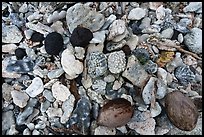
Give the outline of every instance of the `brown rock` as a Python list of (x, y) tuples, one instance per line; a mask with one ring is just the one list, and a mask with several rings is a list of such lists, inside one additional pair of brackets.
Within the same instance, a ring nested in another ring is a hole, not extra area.
[(192, 100), (188, 97), (183, 95), (180, 91), (173, 91), (175, 92), (168, 93), (165, 98), (165, 104), (167, 115), (171, 122), (178, 128), (182, 130), (189, 131), (193, 130), (195, 128), (198, 118), (198, 111)]
[(112, 128), (117, 127), (123, 126), (128, 123), (131, 118), (133, 114), (133, 107), (132, 107), (130, 102), (125, 99), (121, 98), (116, 98), (118, 99), (111, 100), (103, 106), (99, 113), (99, 118), (98, 116), (97, 122), (100, 126), (101, 125)]

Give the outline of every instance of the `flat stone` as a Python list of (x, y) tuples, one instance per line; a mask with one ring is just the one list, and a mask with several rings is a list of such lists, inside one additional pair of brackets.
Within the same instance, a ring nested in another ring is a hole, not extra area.
[(50, 107), (51, 103), (50, 102), (46, 100), (47, 101), (42, 102), (40, 108), (41, 113), (42, 112), (46, 112), (46, 110)]
[(133, 85), (134, 83), (134, 85), (139, 87), (143, 87), (146, 82), (147, 81), (149, 77), (148, 74), (142, 67), (139, 63), (139, 62), (135, 56), (133, 55), (131, 55), (128, 59), (128, 61), (127, 66), (125, 70), (122, 74), (122, 76), (126, 78), (132, 82)]
[(110, 128), (103, 126), (99, 126), (95, 129), (94, 134), (95, 135), (115, 135), (116, 133), (116, 132), (115, 128)]
[(127, 40), (126, 45), (128, 45), (130, 48), (132, 52), (136, 47), (137, 46), (139, 41), (139, 37), (136, 35), (131, 35), (129, 39)]
[(140, 122), (133, 122), (128, 125), (129, 127), (129, 128), (133, 129), (138, 133), (141, 135), (155, 135), (155, 131), (154, 131), (156, 123), (154, 119), (153, 118), (149, 118), (144, 121)]
[(65, 124), (68, 120), (71, 115), (72, 112), (74, 108), (75, 99), (74, 95), (71, 94), (68, 99), (63, 102), (62, 107), (63, 113), (60, 119), (60, 122), (63, 124)]
[(46, 112), (49, 118), (56, 117), (61, 117), (63, 113), (61, 108), (55, 108), (49, 107), (47, 111)]
[(174, 30), (171, 28), (167, 28), (169, 29), (166, 29), (161, 32), (161, 36), (162, 38), (171, 39), (174, 33)]
[(50, 102), (54, 102), (55, 100), (55, 98), (53, 96), (51, 91), (46, 89), (43, 91), (43, 96)]
[(17, 26), (13, 25), (5, 26), (4, 24), (2, 27), (2, 42), (5, 43), (19, 43), (22, 39), (23, 37), (21, 32), (18, 28)]
[(44, 88), (43, 81), (40, 79), (42, 78), (36, 77), (32, 80), (32, 82), (26, 90), (26, 93), (31, 97), (35, 97), (41, 93), (43, 92)]
[(60, 77), (64, 72), (65, 71), (61, 68), (53, 70), (50, 71), (50, 73), (49, 71), (47, 75), (49, 79), (52, 79)]
[(7, 53), (14, 54), (15, 50), (17, 49), (17, 45), (12, 43), (13, 44), (6, 44), (2, 45), (2, 52)]
[(103, 25), (105, 21), (105, 19), (104, 15), (100, 13), (90, 9), (89, 7), (81, 3), (78, 3), (68, 9), (67, 12), (66, 19), (67, 25), (69, 29), (70, 33), (72, 33), (75, 28), (79, 25), (83, 25), (82, 26), (89, 29), (93, 32), (94, 32), (100, 29)]
[(190, 2), (189, 5), (188, 5), (185, 7), (183, 9), (184, 12), (194, 12), (200, 9), (201, 7), (202, 9), (202, 2)]
[(25, 107), (27, 104), (28, 99), (29, 101), (29, 97), (25, 92), (21, 92), (19, 91), (13, 90), (12, 92), (11, 90), (11, 95), (13, 99), (14, 104), (20, 107), (21, 108)]
[(135, 8), (133, 9), (129, 12), (127, 19), (128, 18), (130, 20), (139, 20), (143, 18), (144, 16), (145, 18), (146, 12), (144, 9), (140, 8)]
[(62, 84), (58, 81), (54, 83), (52, 87), (52, 93), (54, 98), (55, 96), (56, 100), (58, 100), (65, 101), (67, 98), (68, 100), (68, 98), (71, 94), (68, 88)]
[(155, 100), (155, 96), (154, 93), (156, 89), (155, 88), (155, 83), (157, 79), (153, 77), (151, 77), (144, 88), (142, 92), (142, 97), (144, 101), (145, 104), (149, 104), (153, 101), (151, 100)]
[(10, 85), (6, 83), (3, 83), (2, 86), (2, 95), (4, 100), (8, 102), (12, 99), (11, 92), (12, 91), (15, 89)]
[(105, 37), (106, 31), (104, 30), (100, 31), (98, 31), (93, 33), (93, 37), (91, 41), (88, 43), (103, 43), (105, 41), (106, 35)]
[(14, 115), (13, 111), (5, 111), (7, 112), (2, 112), (2, 131), (5, 131), (10, 129), (11, 125), (15, 125), (15, 122)]

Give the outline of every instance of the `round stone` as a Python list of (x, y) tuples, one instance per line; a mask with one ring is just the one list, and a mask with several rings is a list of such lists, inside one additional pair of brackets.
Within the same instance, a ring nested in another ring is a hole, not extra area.
[(45, 49), (48, 54), (53, 55), (58, 55), (63, 48), (63, 39), (61, 35), (62, 34), (60, 34), (56, 32), (51, 32), (53, 33), (50, 33), (46, 36), (45, 41)]
[(42, 42), (44, 39), (44, 35), (38, 32), (34, 32), (32, 35), (30, 40), (33, 42)]
[(17, 48), (15, 51), (16, 58), (19, 60), (23, 59), (23, 57), (27, 55), (25, 49), (21, 48)]
[(73, 46), (86, 47), (89, 43), (89, 41), (91, 41), (93, 37), (93, 33), (88, 29), (83, 27), (78, 27), (74, 29), (72, 34), (70, 38), (70, 41)]
[(121, 72), (125, 70), (126, 62), (125, 53), (122, 51), (117, 51), (110, 53), (110, 55), (108, 57), (108, 67), (111, 73), (112, 73), (116, 74)]

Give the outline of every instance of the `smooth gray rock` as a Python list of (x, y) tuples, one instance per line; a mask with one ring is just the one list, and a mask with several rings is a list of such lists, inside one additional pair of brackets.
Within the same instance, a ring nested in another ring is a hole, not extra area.
[(202, 30), (198, 28), (193, 28), (190, 33), (189, 33), (184, 36), (184, 42), (186, 46), (187, 46), (189, 50), (195, 53), (198, 53), (196, 54), (202, 53)]

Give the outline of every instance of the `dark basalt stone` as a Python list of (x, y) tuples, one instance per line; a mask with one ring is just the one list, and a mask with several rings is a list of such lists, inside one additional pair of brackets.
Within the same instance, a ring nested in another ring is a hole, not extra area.
[(89, 29), (82, 27), (79, 26), (74, 29), (72, 34), (70, 38), (70, 41), (73, 46), (86, 47), (89, 43), (89, 41), (91, 41), (93, 37), (93, 34)]
[(27, 55), (25, 49), (21, 48), (17, 48), (15, 51), (15, 55), (18, 60), (24, 59), (22, 58)]
[(32, 35), (30, 40), (33, 42), (41, 42), (45, 39), (43, 34), (42, 34), (38, 32), (34, 32)]
[(51, 32), (53, 33), (50, 33), (46, 36), (45, 41), (45, 49), (48, 54), (53, 55), (58, 55), (60, 52), (61, 51), (63, 50), (63, 37), (61, 36), (62, 35), (56, 32)]

